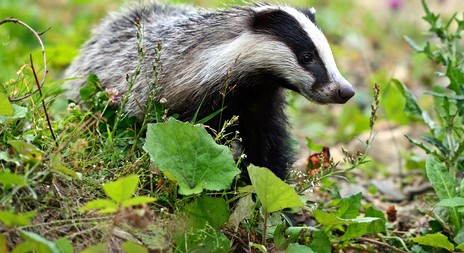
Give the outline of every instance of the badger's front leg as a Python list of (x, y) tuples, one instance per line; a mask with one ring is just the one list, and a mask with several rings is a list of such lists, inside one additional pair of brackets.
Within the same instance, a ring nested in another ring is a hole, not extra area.
[(282, 179), (285, 179), (287, 175), (287, 168), (293, 163), (293, 155), (290, 137), (287, 129), (288, 125), (284, 110), (286, 103), (282, 88), (272, 88), (265, 91), (248, 92), (246, 97), (242, 97), (239, 116), (239, 129), (244, 151), (247, 157), (246, 161), (255, 165), (269, 168), (277, 176)]

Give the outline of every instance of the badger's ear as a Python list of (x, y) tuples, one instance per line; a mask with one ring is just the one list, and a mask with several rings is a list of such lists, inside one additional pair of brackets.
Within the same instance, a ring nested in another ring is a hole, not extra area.
[(296, 26), (298, 22), (297, 22), (295, 18), (288, 13), (282, 10), (278, 9), (262, 9), (258, 11), (255, 11), (253, 16), (252, 25), (255, 31), (259, 31), (274, 34), (279, 34), (278, 30), (281, 32), (283, 31), (288, 32), (290, 31), (285, 31), (292, 28)]
[(315, 24), (316, 24), (315, 16), (316, 14), (316, 9), (314, 8), (310, 8), (308, 9), (299, 9), (300, 13), (301, 12), (309, 19)]

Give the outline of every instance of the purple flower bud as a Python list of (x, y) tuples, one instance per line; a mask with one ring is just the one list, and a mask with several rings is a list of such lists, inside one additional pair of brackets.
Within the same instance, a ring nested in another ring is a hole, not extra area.
[(402, 5), (402, 0), (391, 0), (389, 1), (390, 5), (390, 8), (394, 10), (398, 10)]

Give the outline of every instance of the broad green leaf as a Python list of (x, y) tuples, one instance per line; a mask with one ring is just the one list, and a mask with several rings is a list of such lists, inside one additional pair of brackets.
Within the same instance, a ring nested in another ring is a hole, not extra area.
[(74, 250), (72, 245), (68, 239), (62, 238), (55, 241), (55, 245), (56, 245), (60, 252), (61, 253), (74, 253)]
[(107, 196), (111, 198), (113, 200), (120, 204), (125, 201), (131, 198), (136, 191), (139, 181), (139, 179), (137, 175), (130, 175), (125, 177), (124, 177), (117, 180), (113, 182), (106, 183), (103, 187), (104, 190)]
[(190, 226), (194, 228), (199, 229), (205, 228), (207, 224), (213, 228), (218, 229), (222, 227), (229, 219), (229, 210), (227, 204), (223, 198), (215, 198), (206, 196), (202, 196), (194, 201), (192, 204), (186, 205), (183, 209), (185, 216), (188, 221)]
[(385, 215), (382, 211), (374, 209), (373, 207), (368, 207), (366, 210), (365, 215), (368, 217), (372, 217), (379, 218), (378, 220), (374, 221), (369, 225), (368, 229), (368, 233), (370, 234), (374, 234), (387, 231), (386, 230), (386, 220)]
[(368, 233), (368, 227), (371, 225), (368, 223), (353, 223), (348, 225), (346, 230), (344, 234), (339, 238), (344, 241), (347, 240), (360, 237)]
[(0, 116), (12, 116), (14, 112), (14, 110), (8, 98), (5, 93), (0, 93)]
[(325, 226), (344, 225), (352, 224), (357, 223), (370, 223), (381, 219), (374, 217), (362, 217), (350, 219), (346, 219), (340, 218), (333, 214), (325, 213), (317, 209), (313, 211), (313, 215), (317, 221)]
[(362, 193), (357, 193), (359, 194), (351, 195), (341, 199), (337, 204), (338, 209), (334, 214), (338, 217), (347, 219), (354, 218), (358, 216), (361, 206)]
[(314, 251), (309, 247), (295, 243), (291, 243), (287, 249), (286, 249), (285, 253), (312, 253), (316, 252)]
[(32, 144), (26, 142), (22, 140), (12, 140), (8, 141), (8, 144), (12, 146), (15, 151), (23, 156), (26, 160), (34, 163), (42, 161), (43, 154), (44, 152)]
[(229, 253), (230, 251), (230, 242), (228, 238), (223, 234), (210, 226), (208, 226), (202, 229), (197, 229), (190, 231), (184, 232), (174, 237), (175, 242), (177, 247), (175, 252), (188, 252)]
[(326, 213), (316, 209), (316, 210), (313, 211), (313, 215), (316, 220), (317, 221), (323, 225), (329, 227), (336, 225), (343, 224), (349, 224), (352, 222), (351, 221), (343, 219), (340, 218), (333, 214)]
[(117, 211), (117, 207), (118, 207), (116, 203), (110, 200), (102, 199), (96, 199), (86, 203), (86, 205), (80, 208), (80, 209), (84, 211), (95, 210), (99, 210), (100, 213), (112, 213)]
[(282, 224), (277, 225), (273, 234), (273, 238), (274, 244), (277, 249), (285, 249), (285, 248), (287, 245), (287, 239), (285, 233), (285, 223), (280, 223)]
[(70, 169), (63, 165), (61, 158), (61, 155), (57, 154), (52, 154), (50, 158), (50, 164), (53, 169), (62, 173), (66, 175), (68, 175), (76, 179), (81, 180), (82, 180), (82, 173), (77, 172)]
[(15, 213), (7, 211), (0, 211), (0, 221), (5, 225), (10, 228), (14, 226), (27, 226), (31, 224), (31, 223), (30, 219), (34, 217), (36, 213), (33, 211), (25, 213)]
[(313, 231), (312, 236), (312, 240), (309, 246), (310, 246), (313, 251), (319, 253), (331, 253), (332, 251), (332, 245), (329, 239), (322, 229), (317, 231)]
[(143, 246), (138, 244), (131, 241), (126, 241), (126, 242), (122, 244), (122, 246), (123, 250), (127, 253), (148, 253), (148, 249)]
[(252, 184), (255, 188), (256, 193), (262, 204), (264, 209), (269, 213), (281, 210), (285, 208), (300, 207), (304, 205), (299, 198), (298, 195), (294, 189), (272, 173), (269, 169), (250, 165), (248, 168), (248, 173), (249, 173)]
[(139, 196), (128, 199), (122, 202), (122, 207), (134, 206), (148, 203), (153, 202), (157, 200), (157, 198), (150, 197), (146, 196)]
[(435, 158), (431, 156), (426, 161), (426, 170), (427, 176), (431, 183), (436, 193), (440, 200), (456, 197), (455, 183), (454, 179), (447, 170), (445, 166), (439, 161)]
[(232, 156), (228, 148), (216, 143), (203, 127), (199, 126), (194, 126), (188, 123), (181, 122), (171, 118), (167, 123), (149, 124), (147, 131), (147, 138), (143, 148), (149, 153), (150, 157), (159, 167), (163, 172), (167, 172), (173, 176), (179, 184), (179, 193), (186, 195), (201, 193), (203, 189), (212, 190), (222, 190), (230, 188), (234, 178), (241, 171), (236, 167)]
[(4, 116), (0, 115), (0, 124), (7, 124), (13, 121), (21, 118), (25, 118), (28, 110), (27, 109), (26, 107), (23, 107), (13, 104), (11, 105), (14, 111), (12, 115), (10, 116)]
[(452, 197), (454, 198), (444, 199), (440, 201), (440, 202), (436, 204), (437, 206), (452, 207), (463, 207), (464, 205), (464, 198), (462, 197)]
[(0, 172), (0, 184), (7, 185), (25, 186), (27, 183), (23, 176), (18, 175), (10, 172)]
[(459, 244), (459, 245), (455, 247), (455, 250), (464, 251), (464, 243), (463, 243)]
[(104, 243), (100, 243), (100, 244), (88, 247), (81, 251), (79, 252), (82, 253), (97, 253), (108, 252), (107, 249), (108, 251), (106, 244)]
[(454, 251), (454, 245), (450, 242), (446, 236), (440, 233), (436, 233), (434, 234), (428, 234), (420, 237), (412, 238), (411, 240), (419, 244), (428, 246), (437, 247), (443, 248), (449, 251)]
[(33, 246), (34, 252), (45, 253), (60, 253), (60, 251), (56, 245), (52, 242), (48, 240), (37, 234), (28, 231), (20, 230), (21, 235), (22, 235), (25, 240), (25, 243), (31, 244)]
[(453, 239), (456, 244), (464, 244), (464, 227), (460, 227), (462, 228), (458, 231)]

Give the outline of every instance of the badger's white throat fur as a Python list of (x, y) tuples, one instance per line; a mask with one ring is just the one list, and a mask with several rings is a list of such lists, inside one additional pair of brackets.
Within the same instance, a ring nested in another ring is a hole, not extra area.
[(292, 154), (284, 108), (286, 104), (285, 89), (297, 91), (309, 100), (319, 103), (346, 103), (355, 93), (349, 82), (344, 79), (337, 68), (328, 42), (316, 24), (314, 9), (300, 10), (287, 6), (264, 4), (235, 7), (216, 11), (198, 10), (185, 7), (167, 6), (152, 3), (132, 6), (118, 14), (109, 15), (94, 31), (92, 37), (82, 48), (80, 53), (64, 74), (68, 77), (79, 77), (66, 83), (69, 97), (79, 101), (79, 89), (85, 85), (87, 76), (92, 73), (98, 74), (102, 86), (117, 89), (121, 95), (127, 92), (126, 75), (133, 76), (139, 60), (136, 34), (138, 29), (135, 20), (139, 21), (143, 29), (143, 46), (146, 53), (140, 74), (135, 82), (125, 109), (128, 115), (144, 116), (143, 107), (148, 98), (154, 74), (153, 63), (156, 57), (155, 50), (160, 42), (162, 47), (159, 63), (159, 74), (156, 86), (158, 99), (165, 98), (168, 114), (177, 114), (179, 119), (189, 121), (198, 112), (198, 120), (222, 109), (221, 116), (215, 117), (207, 123), (212, 129), (220, 129), (224, 121), (235, 115), (239, 115), (239, 125), (230, 127), (229, 131), (239, 131), (247, 162), (270, 168), (278, 177), (285, 178), (287, 168), (292, 162)]

